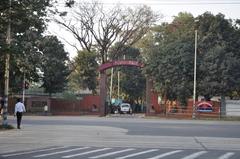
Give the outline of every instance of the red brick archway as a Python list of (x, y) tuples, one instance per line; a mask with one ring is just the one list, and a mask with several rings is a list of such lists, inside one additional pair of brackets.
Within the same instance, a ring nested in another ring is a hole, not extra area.
[[(105, 71), (106, 70), (113, 67), (122, 66), (128, 66), (143, 67), (143, 64), (137, 61), (127, 60), (119, 60), (117, 61), (113, 61), (102, 64), (99, 68), (100, 74), (100, 114), (101, 116), (105, 116), (106, 114), (106, 104), (107, 90), (106, 86), (107, 78)], [(150, 93), (152, 89), (152, 81), (147, 79), (146, 88), (146, 99), (147, 113), (149, 112), (149, 108), (151, 104), (150, 97)]]

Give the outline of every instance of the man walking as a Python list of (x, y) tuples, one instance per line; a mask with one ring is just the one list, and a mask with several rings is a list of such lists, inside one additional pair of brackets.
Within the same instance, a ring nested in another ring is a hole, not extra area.
[(18, 116), (17, 117), (17, 128), (20, 129), (20, 128), (22, 117), (23, 112), (27, 112), (26, 111), (24, 104), (22, 103), (20, 97), (19, 99), (18, 97), (17, 102), (15, 106), (15, 110), (14, 115)]
[(4, 105), (4, 99), (2, 97), (0, 101), (1, 102), (0, 109), (0, 113), (2, 116)]

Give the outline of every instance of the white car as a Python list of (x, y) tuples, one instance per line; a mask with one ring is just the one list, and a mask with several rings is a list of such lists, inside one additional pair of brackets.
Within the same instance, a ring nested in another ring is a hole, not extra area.
[(126, 103), (122, 103), (121, 105), (120, 103), (120, 113), (125, 113), (132, 114), (132, 109), (130, 104)]

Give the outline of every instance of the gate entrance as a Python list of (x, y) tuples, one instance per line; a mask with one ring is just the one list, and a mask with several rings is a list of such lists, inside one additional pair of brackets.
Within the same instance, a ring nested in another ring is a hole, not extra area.
[[(143, 66), (144, 65), (137, 61), (127, 60), (119, 60), (117, 61), (113, 61), (102, 64), (99, 68), (100, 74), (100, 116), (105, 116), (107, 113), (106, 109), (107, 93), (107, 86), (106, 88), (107, 82), (107, 78), (106, 73), (105, 71), (110, 68), (118, 66), (133, 66), (142, 68)], [(150, 95), (153, 85), (151, 80), (147, 78), (146, 81), (146, 111), (147, 115), (149, 112), (149, 108), (151, 104), (151, 100)]]

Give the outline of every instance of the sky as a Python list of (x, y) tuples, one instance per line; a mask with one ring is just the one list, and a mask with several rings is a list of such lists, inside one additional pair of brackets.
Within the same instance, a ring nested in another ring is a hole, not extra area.
[[(119, 3), (125, 6), (135, 6), (144, 4), (147, 5), (151, 7), (153, 11), (160, 13), (163, 15), (161, 22), (170, 22), (172, 21), (174, 16), (177, 16), (179, 12), (189, 12), (195, 17), (202, 14), (207, 11), (208, 11), (215, 15), (219, 13), (220, 13), (224, 14), (227, 19), (240, 19), (240, 0), (97, 0), (102, 3), (103, 3), (104, 6), (109, 7), (113, 6), (117, 3)], [(65, 46), (65, 50), (70, 53), (70, 58), (72, 58), (77, 55), (76, 54), (76, 49), (69, 45), (68, 43), (78, 44), (77, 43), (77, 41), (73, 38), (72, 37), (69, 32), (67, 32), (62, 28), (55, 24), (51, 23), (50, 22), (48, 29), (48, 34), (50, 34), (57, 35), (61, 41), (62, 41)], [(89, 0), (90, 3), (93, 0)]]

